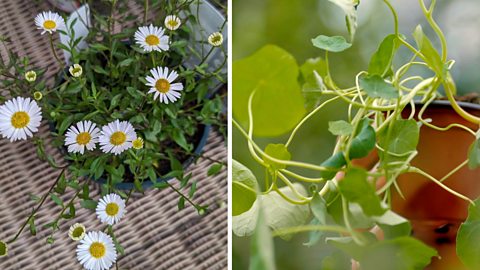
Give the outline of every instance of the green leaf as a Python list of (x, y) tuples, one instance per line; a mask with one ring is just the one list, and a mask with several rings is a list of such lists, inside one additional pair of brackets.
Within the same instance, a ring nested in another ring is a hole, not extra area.
[(408, 158), (408, 154), (416, 150), (419, 141), (420, 129), (415, 120), (411, 119), (410, 120), (398, 119), (395, 122), (392, 128), (383, 130), (379, 135), (378, 143), (380, 147), (388, 152), (386, 152), (379, 150), (379, 157), (383, 164), (386, 165), (391, 162), (396, 161), (404, 161)]
[(250, 209), (257, 198), (256, 189), (257, 191), (257, 181), (255, 177), (250, 170), (240, 163), (233, 159), (232, 164), (232, 216), (240, 215)]
[(240, 237), (251, 236), (255, 231), (257, 223), (258, 217), (260, 200), (255, 200), (255, 201), (248, 211), (246, 211), (238, 215), (232, 215), (232, 230), (235, 235)]
[(468, 157), (468, 165), (471, 170), (478, 168), (480, 165), (480, 138), (478, 139), (476, 139), (469, 148)]
[(397, 237), (406, 236), (411, 235), (411, 226), (409, 221), (401, 216), (390, 210), (389, 210), (379, 217), (372, 217), (383, 231), (385, 239), (393, 239)]
[(379, 46), (377, 50), (373, 55), (371, 59), (369, 64), (368, 73), (373, 75), (374, 74), (378, 75), (381, 77), (385, 77), (391, 69), (392, 62), (396, 51), (398, 49), (399, 43), (397, 39), (396, 35), (392, 34), (384, 38), (383, 42)]
[[(327, 215), (327, 208), (326, 203), (322, 196), (320, 196), (316, 191), (315, 193), (312, 200), (309, 205), (310, 205), (310, 209), (314, 216), (310, 224), (315, 225), (326, 225)], [(305, 243), (306, 246), (311, 246), (315, 244), (320, 238), (323, 234), (323, 232), (321, 231), (313, 231), (309, 233), (309, 242)]]
[(120, 67), (125, 67), (130, 65), (134, 60), (133, 58), (128, 58), (122, 61), (117, 65)]
[(87, 209), (95, 210), (97, 206), (97, 202), (92, 200), (82, 200), (80, 203), (82, 207), (86, 208)]
[(366, 156), (373, 150), (375, 146), (376, 140), (375, 130), (370, 126), (370, 119), (363, 119), (359, 124), (359, 131), (352, 141), (349, 151), (349, 158), (354, 159), (361, 158)]
[[(281, 144), (268, 144), (265, 149), (265, 153), (270, 156), (277, 159), (288, 161), (291, 159), (291, 155), (285, 145)], [(269, 165), (271, 170), (274, 171), (287, 168), (286, 167), (286, 165), (277, 163), (271, 160), (266, 157), (263, 157), (264, 162)]]
[(322, 163), (321, 166), (325, 167), (332, 170), (326, 171), (322, 171), (319, 176), (325, 179), (331, 179), (335, 176), (339, 169), (346, 165), (345, 155), (341, 152), (339, 152), (333, 155)]
[[(307, 221), (310, 215), (310, 210), (308, 205), (303, 205), (293, 204), (287, 201), (276, 192), (274, 191), (260, 196), (261, 204), (263, 208), (268, 226), (274, 231), (287, 228), (304, 225)], [(283, 187), (279, 190), (288, 197), (291, 198), (295, 198), (295, 195), (289, 187)], [(294, 183), (293, 185), (298, 192), (303, 195), (307, 194), (305, 189), (300, 183)], [(281, 235), (282, 238), (289, 239), (292, 235)]]
[(457, 254), (462, 262), (470, 269), (480, 269), (480, 244), (480, 199), (475, 200), (475, 205), (469, 205), (468, 212), (468, 216), (465, 222), (462, 223), (459, 229), (457, 234), (456, 245), (456, 250)]
[(347, 29), (350, 35), (350, 39), (353, 41), (356, 32), (357, 24), (357, 6), (359, 5), (360, 1), (361, 0), (328, 0), (331, 2), (335, 4), (341, 8), (344, 11), (345, 15)]
[(344, 37), (340, 36), (335, 36), (331, 37), (322, 35), (320, 35), (315, 38), (316, 39), (312, 39), (312, 44), (316, 47), (327, 51), (334, 52), (340, 52), (345, 50), (351, 47), (353, 45), (346, 41)]
[(325, 239), (327, 243), (341, 250), (357, 261), (361, 259), (362, 258), (365, 251), (365, 247), (360, 246), (357, 244), (355, 242), (351, 237), (329, 237)]
[(251, 243), (250, 256), (250, 261), (249, 270), (274, 270), (276, 269), (275, 265), (274, 246), (272, 237), (269, 229), (266, 224), (265, 218), (262, 210), (260, 210), (258, 216), (255, 232), (252, 237)]
[(0, 257), (5, 256), (8, 254), (8, 248), (7, 244), (3, 241), (0, 241)]
[(341, 193), (348, 201), (358, 203), (361, 207), (366, 215), (371, 216), (379, 216), (384, 214), (386, 210), (382, 208), (380, 198), (376, 194), (375, 189), (367, 180), (367, 174), (366, 170), (359, 168), (350, 168), (346, 173), (344, 179), (338, 182), (338, 186)]
[(294, 57), (287, 52), (280, 48), (272, 45), (267, 45), (251, 56), (233, 63), (233, 90), (232, 94), (233, 106), (233, 113), (236, 119), (244, 126), (248, 126), (248, 102), (251, 92), (256, 91), (252, 104), (252, 108), (254, 127), (253, 131), (255, 136), (277, 136), (292, 130), (305, 114), (304, 101), (298, 81), (298, 77), (299, 69)]
[(55, 194), (51, 193), (50, 196), (53, 201), (59, 206), (63, 207), (63, 202), (61, 198), (60, 198)]
[(434, 47), (431, 42), (428, 38), (423, 32), (421, 25), (418, 25), (414, 31), (413, 36), (415, 40), (420, 51), (425, 58), (426, 62), (429, 66), (436, 74), (438, 76), (442, 79), (444, 78), (447, 70), (446, 65), (442, 61), (440, 56), (438, 52)]
[(393, 99), (398, 97), (398, 91), (389, 83), (388, 83), (379, 75), (373, 74), (375, 75), (361, 76), (359, 79), (359, 84), (362, 89), (366, 92), (369, 97), (376, 98)]
[(389, 270), (415, 270), (424, 269), (430, 262), (432, 257), (437, 255), (437, 251), (434, 249), (429, 247), (413, 237), (407, 237), (406, 236), (378, 242), (368, 247), (359, 261), (362, 269)]
[(180, 210), (184, 209), (185, 205), (185, 199), (184, 197), (180, 197), (178, 203), (178, 210)]
[(223, 167), (223, 164), (219, 163), (216, 163), (211, 166), (207, 172), (207, 175), (210, 176), (216, 175), (220, 172)]
[(37, 232), (35, 224), (35, 216), (33, 215), (28, 221), (29, 228), (31, 235), (35, 236)]
[(333, 135), (350, 135), (353, 131), (353, 126), (349, 123), (343, 120), (340, 120), (336, 121), (331, 121), (328, 123), (329, 127), (328, 131), (329, 130)]

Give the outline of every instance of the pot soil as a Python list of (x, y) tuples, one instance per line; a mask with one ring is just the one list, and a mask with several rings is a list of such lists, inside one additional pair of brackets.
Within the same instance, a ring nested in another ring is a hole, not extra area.
[[(392, 210), (410, 220), (412, 225), (412, 235), (438, 251), (440, 258), (433, 258), (431, 264), (425, 269), (432, 270), (467, 270), (456, 254), (456, 237), (459, 226), (468, 217), (468, 207), (469, 203), (456, 197), (422, 175), (411, 173), (406, 173), (398, 177), (397, 182), (404, 198), (400, 196), (396, 189), (392, 188)], [(411, 163), (439, 180), (462, 163), (468, 156), (468, 150), (475, 138), (472, 134), (460, 128), (455, 127), (447, 131), (439, 131), (423, 125), (421, 126), (419, 143), (417, 147), (418, 153)], [(467, 165), (442, 182), (448, 187), (474, 200), (480, 196), (480, 169), (470, 170)], [(448, 101), (440, 100), (434, 102), (425, 110), (422, 119), (432, 119), (431, 124), (440, 127), (445, 127), (454, 123), (461, 124), (475, 131), (479, 127), (465, 120), (455, 112)], [(375, 151), (363, 159), (355, 160), (354, 164), (370, 169), (378, 160), (378, 156)], [(468, 103), (458, 102), (462, 108), (473, 115), (480, 116), (480, 105)], [(407, 106), (401, 114), (405, 119), (409, 116), (411, 109)], [(417, 118), (421, 105), (417, 104), (415, 118)]]

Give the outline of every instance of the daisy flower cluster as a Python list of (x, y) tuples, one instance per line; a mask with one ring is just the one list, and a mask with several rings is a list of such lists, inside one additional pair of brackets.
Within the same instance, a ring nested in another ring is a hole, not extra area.
[[(87, 232), (84, 225), (77, 223), (70, 227), (69, 232), (69, 237), (75, 241), (79, 241), (76, 251), (78, 261), (82, 264), (85, 269), (90, 270), (104, 270), (109, 269), (117, 261), (117, 253), (114, 242), (111, 236), (101, 231), (95, 231)], [(118, 195), (113, 193), (105, 195), (98, 203), (96, 210), (97, 215), (101, 222), (109, 225), (113, 225), (119, 222), (126, 212), (125, 208), (126, 204), (124, 200)]]
[(113, 153), (114, 155), (118, 155), (132, 147), (134, 141), (138, 140), (138, 139), (132, 124), (127, 121), (121, 121), (117, 120), (111, 122), (99, 129), (96, 124), (89, 121), (81, 121), (71, 126), (68, 130), (65, 136), (65, 145), (70, 153), (77, 153), (84, 154), (85, 150), (91, 151), (95, 149), (98, 142), (103, 153)]

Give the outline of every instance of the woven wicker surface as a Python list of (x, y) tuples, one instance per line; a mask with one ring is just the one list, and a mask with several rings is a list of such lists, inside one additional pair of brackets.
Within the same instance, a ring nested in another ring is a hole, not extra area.
[[(189, 168), (198, 182), (195, 199), (197, 203), (209, 205), (209, 212), (203, 216), (198, 216), (195, 210), (188, 206), (183, 210), (177, 211), (177, 195), (169, 189), (161, 190), (149, 190), (143, 195), (133, 195), (127, 206), (127, 214), (116, 227), (116, 234), (125, 249), (125, 256), (121, 256), (117, 262), (120, 269), (227, 269), (227, 208), (225, 207), (227, 198), (227, 174), (225, 170), (215, 177), (207, 177), (206, 172), (213, 162), (200, 158), (197, 163)], [(38, 160), (31, 141), (26, 141), (11, 143), (4, 139), (0, 139), (0, 239), (6, 240), (13, 236), (31, 212), (35, 204), (29, 197), (30, 193), (41, 197), (54, 182), (59, 171)], [(60, 212), (59, 207), (48, 199), (36, 217), (38, 234), (32, 237), (27, 229), (15, 243), (9, 246), (9, 256), (0, 258), (0, 269), (82, 269), (75, 255), (76, 243), (69, 239), (67, 235), (68, 227), (75, 222), (81, 222), (90, 230), (99, 230), (104, 229), (93, 212), (81, 208), (77, 201), (77, 215), (74, 220), (60, 222), (60, 229), (55, 236), (56, 242), (51, 246), (45, 242), (51, 231), (40, 226), (54, 220)], [(0, 34), (10, 37), (12, 41), (11, 48), (21, 55), (28, 55), (36, 67), (50, 67), (46, 75), (53, 77), (59, 69), (50, 50), (47, 35), (41, 36), (40, 31), (35, 29), (33, 19), (39, 11), (53, 9), (44, 1), (16, 0), (0, 0)], [(216, 133), (211, 133), (205, 150), (205, 155), (214, 159), (225, 161), (227, 156), (225, 144), (222, 137)], [(58, 150), (47, 146), (47, 152), (58, 160), (63, 159)], [(99, 196), (99, 187), (95, 184), (91, 184), (91, 196), (97, 200)], [(48, 126), (44, 123), (38, 133), (42, 136), (48, 138)], [(73, 191), (63, 196), (64, 201), (72, 197)], [(1, 56), (7, 56), (4, 48), (0, 47)], [(177, 181), (171, 181), (178, 187)]]

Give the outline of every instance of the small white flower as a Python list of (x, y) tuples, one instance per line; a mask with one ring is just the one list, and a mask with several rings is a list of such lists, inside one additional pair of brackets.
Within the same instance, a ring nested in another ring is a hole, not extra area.
[(85, 269), (90, 270), (105, 270), (109, 269), (115, 263), (117, 258), (117, 254), (112, 238), (108, 235), (100, 231), (96, 232), (88, 232), (84, 238), (80, 242), (77, 246), (76, 252), (78, 261), (82, 264)]
[(69, 70), (70, 74), (74, 77), (80, 77), (82, 75), (83, 71), (82, 66), (78, 64), (73, 64), (75, 65), (70, 66)]
[(149, 93), (154, 93), (154, 100), (156, 100), (158, 96), (161, 102), (167, 104), (170, 102), (175, 102), (181, 95), (180, 93), (183, 89), (183, 83), (172, 83), (178, 76), (177, 72), (172, 70), (169, 74), (169, 69), (166, 67), (158, 67), (150, 70), (150, 71), (153, 76), (146, 76), (147, 83), (145, 84), (150, 87)]
[(163, 34), (165, 29), (151, 25), (149, 27), (145, 26), (139, 27), (134, 36), (137, 44), (143, 48), (145, 52), (158, 51), (167, 51), (169, 48), (169, 37)]
[(12, 142), (18, 140), (25, 140), (29, 137), (32, 137), (34, 132), (37, 132), (42, 119), (42, 113), (40, 108), (37, 103), (29, 98), (17, 97), (7, 101), (4, 105), (0, 106), (0, 132), (4, 138), (8, 138)]
[(208, 38), (208, 42), (213, 46), (217, 47), (222, 45), (223, 43), (223, 35), (219, 32), (214, 32), (216, 33), (212, 33)]
[(25, 79), (29, 82), (35, 82), (37, 75), (35, 71), (29, 71), (25, 73)]
[(181, 23), (180, 19), (176, 16), (174, 15), (171, 15), (167, 16), (164, 22), (166, 28), (173, 31), (174, 30), (178, 29), (180, 27)]
[(68, 234), (71, 239), (75, 241), (77, 241), (81, 240), (85, 237), (86, 231), (86, 229), (84, 225), (79, 223), (75, 223), (74, 225), (70, 226)]
[(88, 150), (94, 150), (95, 146), (99, 139), (100, 131), (95, 124), (90, 121), (81, 121), (70, 127), (66, 133), (65, 144), (68, 148), (68, 152), (73, 153), (79, 153), (84, 154), (85, 148)]
[(137, 137), (137, 139), (136, 139), (132, 142), (133, 148), (139, 150), (137, 149), (142, 149), (144, 145), (144, 141), (141, 137)]
[(49, 11), (47, 12), (43, 12), (37, 15), (35, 19), (35, 23), (37, 27), (37, 29), (43, 30), (41, 34), (43, 35), (45, 32), (49, 32), (51, 34), (57, 30), (58, 29), (64, 29), (65, 27), (65, 22), (63, 18), (57, 13)]
[(126, 211), (125, 208), (125, 201), (117, 194), (112, 193), (104, 196), (99, 202), (96, 209), (96, 213), (98, 217), (102, 223), (106, 223), (110, 225), (113, 225), (119, 222), (120, 219), (122, 218)]
[(102, 127), (101, 134), (99, 138), (99, 142), (101, 146), (102, 151), (106, 153), (112, 153), (117, 155), (128, 149), (132, 148), (132, 141), (135, 140), (137, 136), (133, 127), (128, 121), (121, 121), (117, 120), (106, 125)]

